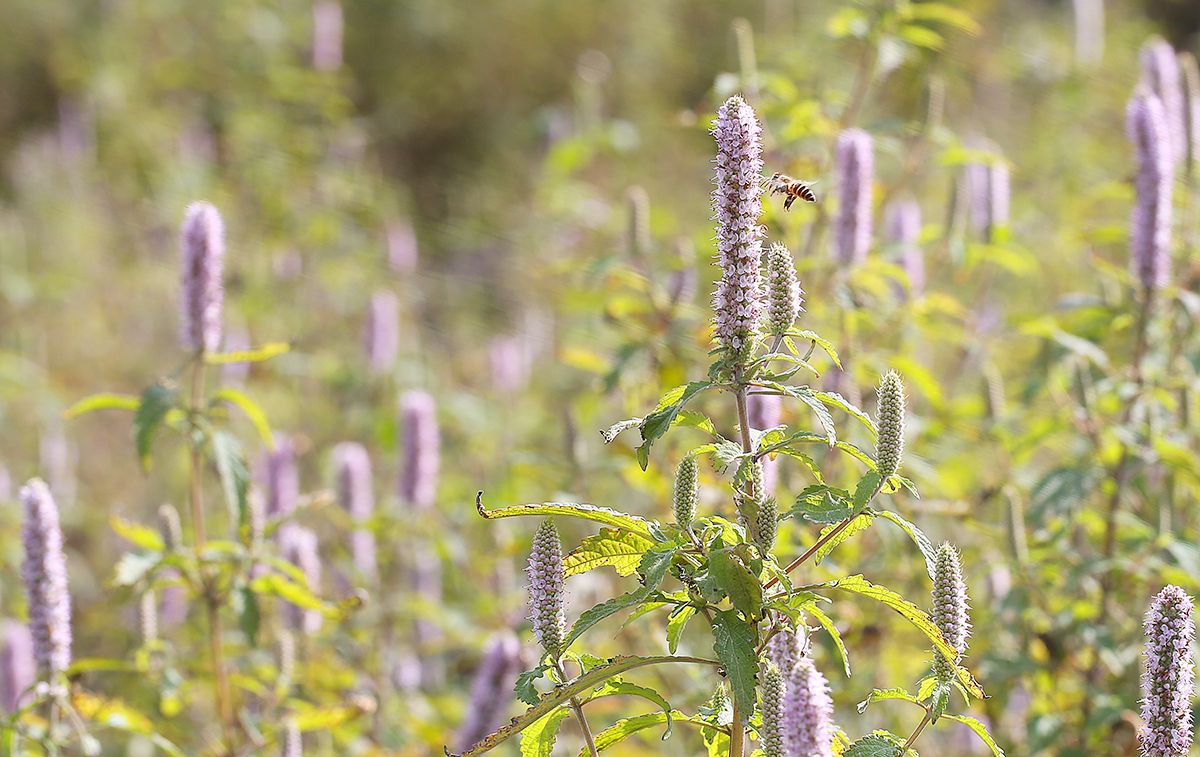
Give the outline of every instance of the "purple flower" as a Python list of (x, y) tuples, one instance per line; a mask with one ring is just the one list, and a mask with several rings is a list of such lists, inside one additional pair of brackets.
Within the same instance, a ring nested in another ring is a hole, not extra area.
[(275, 433), (274, 438), (274, 449), (266, 452), (264, 465), (265, 487), (267, 492), (266, 515), (271, 518), (292, 514), (297, 507), (300, 487), (294, 447), (290, 438), (283, 433)]
[(214, 206), (206, 202), (196, 202), (187, 207), (182, 229), (181, 322), (181, 343), (185, 350), (208, 352), (216, 351), (221, 339), (222, 275), (224, 251), (224, 230), (221, 216)]
[(1187, 757), (1192, 740), (1192, 713), (1191, 702), (1195, 680), (1193, 653), (1195, 634), (1192, 598), (1178, 586), (1168, 585), (1153, 598), (1144, 623), (1146, 638), (1144, 653), (1145, 665), (1142, 677), (1142, 718), (1145, 728), (1138, 736), (1144, 757)]
[(339, 503), (357, 526), (350, 536), (350, 550), (355, 566), (363, 577), (372, 578), (376, 575), (376, 546), (374, 534), (367, 528), (361, 526), (374, 515), (374, 500), (372, 471), (370, 457), (365, 447), (355, 442), (343, 442), (335, 447), (332, 453), (336, 478), (336, 490)]
[(466, 718), (457, 735), (457, 746), (460, 751), (465, 751), (488, 735), (502, 724), (506, 713), (513, 701), (513, 688), (521, 667), (520, 643), (515, 634), (509, 631), (502, 631), (492, 635), (488, 641), (483, 657), (475, 671)]
[(766, 650), (767, 657), (782, 671), (787, 672), (791, 670), (802, 655), (803, 643), (795, 625), (789, 621), (785, 621), (785, 623), (769, 641)]
[(868, 133), (860, 129), (852, 128), (840, 133), (837, 141), (835, 159), (835, 173), (837, 177), (839, 202), (835, 238), (835, 258), (843, 267), (865, 262), (870, 245), (872, 234), (872, 199), (874, 171), (873, 154), (873, 140)]
[(27, 626), (14, 621), (6, 621), (0, 631), (0, 707), (3, 711), (11, 714), (19, 709), (25, 692), (34, 684), (36, 675), (34, 656), (33, 639)]
[(784, 737), (791, 754), (807, 757), (832, 757), (832, 722), (833, 708), (826, 679), (817, 669), (810, 658), (802, 657), (796, 662), (789, 676), (784, 707)]
[(519, 391), (528, 383), (532, 359), (531, 351), (525, 339), (514, 335), (493, 338), (488, 345), (488, 355), (493, 387), (501, 393), (511, 394)]
[(798, 280), (794, 262), (791, 253), (785, 245), (773, 242), (767, 250), (767, 312), (765, 322), (767, 333), (776, 336), (784, 335), (789, 331), (802, 311), (803, 293)]
[(183, 585), (181, 575), (173, 568), (167, 568), (160, 573), (160, 602), (158, 608), (158, 624), (161, 630), (173, 629), (183, 624), (186, 620), (189, 608), (187, 600), (187, 590)]
[(364, 344), (370, 370), (377, 375), (390, 373), (395, 366), (399, 349), (399, 327), (400, 307), (398, 298), (391, 291), (381, 291), (374, 294), (370, 302), (364, 332)]
[(387, 262), (393, 272), (401, 274), (413, 273), (416, 269), (419, 257), (418, 241), (414, 229), (408, 221), (396, 220), (386, 224), (386, 235)]
[[(249, 362), (232, 362), (221, 364), (221, 375), (224, 383), (233, 386), (239, 386), (244, 383), (249, 374), (251, 366)], [(224, 352), (228, 353), (246, 351), (251, 348), (250, 334), (243, 328), (237, 327), (228, 331), (225, 336), (222, 348)]]
[(784, 678), (776, 664), (768, 660), (763, 666), (761, 707), (762, 723), (758, 738), (759, 747), (762, 749), (764, 757), (786, 757), (784, 734), (784, 716), (785, 694)]
[[(304, 575), (309, 589), (315, 593), (319, 591), (321, 576), (321, 567), (317, 537), (312, 531), (292, 523), (287, 523), (278, 530), (280, 549), (283, 557), (297, 567)], [(322, 615), (318, 610), (306, 609), (287, 602), (284, 609), (285, 624), (291, 631), (313, 634), (319, 632), (322, 622)]]
[(739, 96), (733, 96), (720, 108), (712, 130), (717, 146), (715, 185), (713, 200), (717, 225), (717, 251), (722, 273), (713, 297), (715, 333), (725, 347), (740, 353), (757, 334), (763, 308), (760, 269), (762, 238), (765, 232), (759, 220), (762, 212), (761, 196), (762, 152), (761, 127), (752, 108)]
[[(997, 158), (991, 162), (970, 164), (965, 168), (966, 181), (970, 199), (971, 225), (975, 232), (989, 242), (995, 240), (997, 229), (1008, 227), (1010, 204), (1010, 176), (1008, 167), (1001, 159)], [(994, 146), (984, 141), (977, 149), (992, 150)]]
[(34, 644), (34, 654), (40, 677), (47, 679), (66, 670), (71, 661), (70, 597), (58, 510), (50, 491), (44, 482), (36, 478), (30, 480), (19, 494), (25, 511), (22, 532), (25, 556), (22, 566), (22, 577), (26, 588), (30, 629)]
[(319, 71), (335, 71), (342, 65), (343, 27), (344, 23), (342, 7), (337, 0), (315, 0), (312, 9), (312, 66)]
[(919, 245), (919, 240), (922, 223), (920, 205), (913, 199), (902, 199), (889, 204), (885, 212), (885, 232), (888, 244), (895, 250), (901, 266), (906, 273), (911, 292), (918, 297), (924, 292), (926, 277), (923, 253)]
[[(966, 584), (963, 579), (959, 555), (951, 543), (943, 543), (938, 549), (935, 560), (932, 596), (933, 604), (931, 616), (946, 640), (957, 653), (956, 664), (966, 651), (971, 628)], [(955, 673), (941, 654), (934, 652), (934, 673), (940, 681), (951, 681)]]
[(1182, 76), (1185, 105), (1184, 112), (1186, 124), (1185, 138), (1187, 155), (1187, 169), (1189, 173), (1196, 171), (1196, 164), (1200, 159), (1200, 67), (1195, 56), (1188, 52), (1180, 52), (1179, 61)]
[(282, 757), (302, 757), (303, 753), (303, 739), (302, 734), (296, 722), (292, 719), (288, 719), (284, 727), (283, 741), (281, 753)]
[(534, 634), (550, 656), (556, 659), (566, 650), (562, 649), (566, 633), (564, 607), (564, 575), (561, 544), (557, 530), (551, 520), (545, 520), (539, 527), (533, 538), (527, 570), (530, 614)]
[(1165, 112), (1159, 98), (1147, 91), (1134, 95), (1127, 108), (1127, 133), (1133, 145), (1137, 169), (1135, 181), (1135, 200), (1130, 223), (1131, 270), (1146, 291), (1164, 287), (1170, 279), (1170, 254), (1172, 211), (1173, 168)]
[(1074, 36), (1075, 59), (1080, 65), (1092, 67), (1100, 64), (1103, 59), (1105, 22), (1104, 0), (1073, 0)]
[(403, 430), (403, 458), (399, 489), (400, 496), (403, 501), (420, 509), (432, 507), (435, 501), (439, 466), (440, 437), (437, 423), (435, 402), (432, 396), (422, 391), (409, 391), (402, 396), (400, 402)]
[(1141, 74), (1140, 84), (1158, 97), (1162, 105), (1166, 131), (1165, 138), (1169, 148), (1169, 155), (1172, 160), (1181, 160), (1186, 154), (1186, 120), (1179, 64), (1174, 48), (1162, 37), (1153, 37), (1144, 44), (1140, 52)]

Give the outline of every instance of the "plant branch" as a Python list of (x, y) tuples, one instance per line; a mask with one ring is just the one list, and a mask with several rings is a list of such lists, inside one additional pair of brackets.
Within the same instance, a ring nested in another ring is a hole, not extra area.
[[(584, 714), (582, 706), (577, 697), (572, 696), (568, 701), (570, 706), (573, 711), (586, 743), (589, 753), (594, 757), (598, 757), (598, 752), (593, 735)], [(561, 680), (565, 681), (567, 677), (560, 660), (554, 660), (554, 668), (559, 675)]]
[(931, 723), (931, 712), (927, 709), (924, 717), (906, 741), (903, 746), (900, 753), (901, 757), (907, 754), (909, 750), (923, 731)]

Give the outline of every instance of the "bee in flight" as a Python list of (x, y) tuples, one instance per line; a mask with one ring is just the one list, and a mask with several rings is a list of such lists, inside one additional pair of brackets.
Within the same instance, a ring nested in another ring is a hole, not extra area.
[(808, 202), (816, 202), (817, 198), (809, 183), (802, 181), (776, 171), (769, 179), (764, 179), (764, 185), (769, 188), (770, 194), (781, 193), (786, 195), (784, 206), (785, 211), (789, 210), (796, 199), (800, 198)]

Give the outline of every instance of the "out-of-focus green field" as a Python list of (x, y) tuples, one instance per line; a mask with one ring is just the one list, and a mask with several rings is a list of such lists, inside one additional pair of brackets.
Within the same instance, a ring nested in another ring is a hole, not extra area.
[[(222, 210), (227, 230), (225, 333), (227, 349), (287, 341), (290, 351), (247, 371), (212, 369), (211, 381), (242, 388), (297, 448), (306, 522), (321, 538), (322, 596), (338, 602), (363, 585), (368, 601), (302, 644), (291, 711), (310, 714), (306, 754), (433, 754), (455, 744), (476, 667), (493, 632), (515, 629), (531, 667), (536, 656), (525, 615), (524, 563), (535, 521), (483, 521), (473, 505), (478, 489), (489, 506), (556, 500), (594, 502), (669, 521), (674, 462), (703, 435), (683, 429), (656, 447), (649, 473), (638, 468), (633, 430), (606, 447), (598, 431), (623, 418), (648, 414), (663, 391), (705, 373), (710, 345), (712, 115), (729, 94), (744, 93), (766, 126), (767, 168), (813, 180), (819, 204), (768, 202), (764, 223), (795, 253), (806, 300), (802, 323), (839, 344), (847, 371), (815, 358), (819, 383), (874, 411), (874, 385), (888, 367), (904, 375), (910, 398), (905, 472), (922, 494), (894, 496), (894, 510), (962, 549), (976, 629), (966, 661), (991, 695), (971, 707), (1010, 755), (1134, 755), (1142, 612), (1165, 582), (1200, 592), (1197, 433), (1200, 201), (1195, 174), (1180, 167), (1176, 183), (1175, 280), (1150, 327), (1149, 400), (1127, 414), (1135, 311), (1127, 241), (1134, 167), (1124, 109), (1139, 80), (1138, 49), (1154, 33), (1195, 54), (1200, 21), (1187, 3), (1106, 2), (1102, 39), (1079, 30), (1072, 2), (962, 0), (951, 14), (904, 14), (907, 0), (734, 2), (343, 0), (344, 37), (314, 44), (314, 7), (308, 0), (6, 0), (0, 31), (0, 460), (12, 482), (0, 490), (0, 618), (24, 618), (17, 486), (34, 475), (48, 480), (62, 509), (73, 601), (75, 658), (129, 661), (126, 669), (80, 669), (79, 685), (194, 755), (211, 748), (214, 714), (204, 667), (206, 622), (198, 600), (178, 626), (161, 629), (177, 679), (140, 664), (136, 590), (114, 583), (126, 544), (110, 525), (113, 517), (151, 525), (162, 502), (185, 509), (187, 457), (183, 443), (163, 433), (147, 473), (140, 466), (126, 413), (105, 410), (67, 418), (72, 403), (97, 391), (136, 395), (186, 361), (178, 342), (179, 226), (187, 203), (204, 198)], [(855, 737), (880, 727), (908, 733), (916, 712), (883, 703), (855, 711), (873, 687), (912, 686), (928, 669), (927, 641), (880, 606), (850, 599), (829, 610), (851, 654), (847, 678), (827, 634), (814, 635), (814, 655), (830, 680), (840, 726)], [(836, 132), (854, 124), (876, 137), (875, 240), (867, 264), (839, 272), (828, 250), (837, 186), (831, 170)], [(359, 582), (350, 567), (347, 518), (333, 503), (330, 451), (346, 439), (364, 443), (373, 457), (381, 580)], [(902, 531), (878, 523), (808, 570), (809, 583), (858, 572), (927, 606), (925, 565)], [(418, 517), (396, 494), (405, 438), (397, 401), (414, 388), (434, 396), (441, 435), (436, 507)], [(987, 237), (972, 226), (965, 167), (992, 159), (1011, 170), (1011, 215)], [(927, 286), (913, 291), (884, 233), (886, 204), (910, 195), (920, 203)], [(276, 681), (270, 633), (252, 650), (231, 617), (226, 633), (242, 659), (233, 688), (248, 703)], [(373, 371), (363, 342), (369, 308), (380, 292), (398, 297), (398, 357)], [(592, 634), (594, 654), (665, 654), (662, 616)], [(568, 618), (634, 584), (606, 568), (568, 579)], [(680, 727), (663, 743), (656, 728), (613, 749), (614, 754), (704, 754), (698, 735)], [(713, 694), (706, 672), (637, 677), (692, 710)], [(963, 727), (945, 723), (921, 739), (924, 755), (989, 754)], [(649, 198), (649, 247), (630, 244), (629, 196), (635, 185)], [(407, 561), (415, 553), (441, 566), (441, 596), (419, 596)], [(106, 754), (152, 754), (145, 736), (99, 727)], [(790, 518), (781, 524), (779, 554), (800, 554), (819, 528)], [(599, 724), (655, 708), (646, 702), (608, 699), (589, 710)], [(782, 509), (812, 480), (795, 460), (780, 462)], [(236, 412), (234, 423), (260, 483), (264, 440)], [(702, 510), (732, 511), (715, 473), (702, 465)], [(398, 669), (415, 653), (441, 674), (410, 689)], [(703, 406), (727, 437), (737, 421), (727, 402)], [(215, 472), (205, 480), (218, 530), (227, 526)], [(829, 459), (829, 478), (853, 487), (855, 461)], [(1104, 550), (1107, 509), (1120, 485), (1113, 554)], [(664, 291), (694, 275), (681, 308), (663, 309)], [(1100, 621), (1101, 574), (1117, 575), (1110, 611)], [(680, 650), (710, 656), (702, 629), (690, 628)], [(568, 549), (593, 531), (561, 522)], [(573, 755), (581, 743), (569, 720), (559, 742)], [(1133, 458), (1119, 486), (1112, 471), (1127, 448)], [(418, 650), (414, 624), (438, 629)], [(278, 623), (273, 605), (263, 606), (263, 629)], [(790, 409), (784, 423), (813, 424)]]

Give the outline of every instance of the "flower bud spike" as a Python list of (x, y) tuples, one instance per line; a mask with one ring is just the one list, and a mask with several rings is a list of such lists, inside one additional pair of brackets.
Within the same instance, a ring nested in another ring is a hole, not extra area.
[(1195, 681), (1193, 650), (1195, 635), (1192, 598), (1178, 586), (1168, 585), (1155, 596), (1145, 617), (1145, 642), (1141, 716), (1146, 728), (1138, 735), (1144, 757), (1187, 757), (1193, 739), (1192, 724), (1192, 698)]
[(882, 378), (877, 391), (878, 403), (876, 423), (878, 428), (876, 458), (877, 469), (882, 481), (886, 482), (888, 478), (897, 473), (901, 462), (904, 443), (905, 413), (905, 397), (904, 388), (899, 374), (893, 370), (886, 373)]
[(558, 533), (552, 521), (544, 520), (534, 535), (527, 570), (529, 589), (530, 616), (534, 633), (549, 656), (556, 660), (564, 653), (563, 645), (566, 633), (566, 624), (564, 610), (564, 576), (561, 545)]

